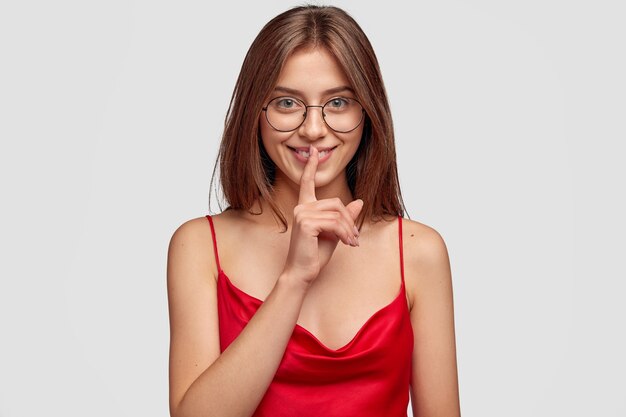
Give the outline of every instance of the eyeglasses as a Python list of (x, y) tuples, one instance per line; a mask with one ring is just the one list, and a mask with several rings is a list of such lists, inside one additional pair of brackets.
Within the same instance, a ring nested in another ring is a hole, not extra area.
[(353, 131), (362, 123), (365, 115), (365, 111), (356, 99), (343, 97), (336, 97), (331, 99), (323, 105), (307, 105), (302, 101), (296, 98), (283, 96), (274, 98), (262, 109), (265, 113), (268, 123), (276, 130), (282, 132), (289, 132), (298, 129), (305, 121), (309, 108), (314, 107), (321, 108), (323, 118), (327, 126), (335, 132), (346, 133)]

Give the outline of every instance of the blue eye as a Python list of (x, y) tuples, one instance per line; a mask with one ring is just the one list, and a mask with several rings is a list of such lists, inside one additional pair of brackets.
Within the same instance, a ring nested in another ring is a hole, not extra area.
[(277, 101), (277, 104), (279, 107), (290, 108), (294, 106), (295, 102), (293, 99), (288, 98), (284, 98)]
[(295, 110), (302, 109), (303, 105), (297, 99), (290, 97), (277, 97), (272, 102), (272, 106), (278, 110), (284, 111), (291, 110)]
[(349, 103), (348, 102), (346, 99), (340, 98), (335, 98), (327, 102), (333, 107), (337, 107), (337, 108), (345, 106)]
[(326, 103), (325, 108), (329, 110), (343, 110), (347, 109), (350, 105), (351, 103), (349, 99), (341, 97), (337, 97), (330, 100)]

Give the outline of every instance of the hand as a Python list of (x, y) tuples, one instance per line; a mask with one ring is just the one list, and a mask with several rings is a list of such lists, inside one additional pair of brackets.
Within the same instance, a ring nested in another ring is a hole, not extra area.
[(329, 261), (339, 241), (351, 246), (358, 246), (358, 230), (354, 223), (363, 206), (363, 201), (359, 199), (353, 201), (346, 206), (337, 198), (317, 200), (315, 193), (315, 179), (319, 158), (318, 150), (311, 145), (308, 160), (305, 166), (301, 179), (298, 205), (294, 208), (290, 245), (285, 270), (309, 285), (315, 280), (321, 270)]

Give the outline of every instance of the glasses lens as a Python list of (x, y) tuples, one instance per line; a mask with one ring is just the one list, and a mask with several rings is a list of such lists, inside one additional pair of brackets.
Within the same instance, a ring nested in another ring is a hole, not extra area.
[[(328, 101), (321, 110), (326, 123), (332, 130), (339, 132), (349, 132), (357, 128), (361, 123), (364, 117), (364, 113), (362, 107), (359, 102), (354, 99), (342, 97), (337, 97)], [(291, 131), (297, 129), (303, 122), (306, 116), (307, 110), (306, 105), (299, 100), (291, 97), (277, 97), (268, 103), (266, 111), (266, 116), (269, 123), (274, 129), (281, 131)]]
[(326, 122), (330, 128), (338, 132), (348, 132), (353, 130), (361, 124), (364, 114), (362, 107), (359, 102), (350, 98), (338, 97), (332, 99), (325, 104), (323, 108), (324, 117)]
[(303, 121), (305, 116), (306, 110), (305, 104), (295, 98), (287, 97), (277, 97), (268, 103), (266, 114), (269, 124), (275, 129), (281, 131), (290, 131), (298, 128)]

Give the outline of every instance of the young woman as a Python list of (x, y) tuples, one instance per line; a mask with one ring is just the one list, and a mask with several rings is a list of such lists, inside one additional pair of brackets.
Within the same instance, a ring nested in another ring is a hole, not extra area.
[(391, 116), (377, 60), (368, 39), (354, 20), (340, 8), (309, 6), (294, 8), (274, 18), (261, 31), (248, 51), (233, 93), (219, 155), (219, 170), (223, 194), (229, 206), (224, 212), (187, 221), (176, 230), (170, 242), (167, 273), (171, 332), (170, 361), (170, 412), (173, 417), (212, 416), (406, 416), (410, 392), (414, 417), (459, 416), (459, 407), (451, 277), (446, 245), (434, 229), (415, 221), (406, 220), (398, 182)]

